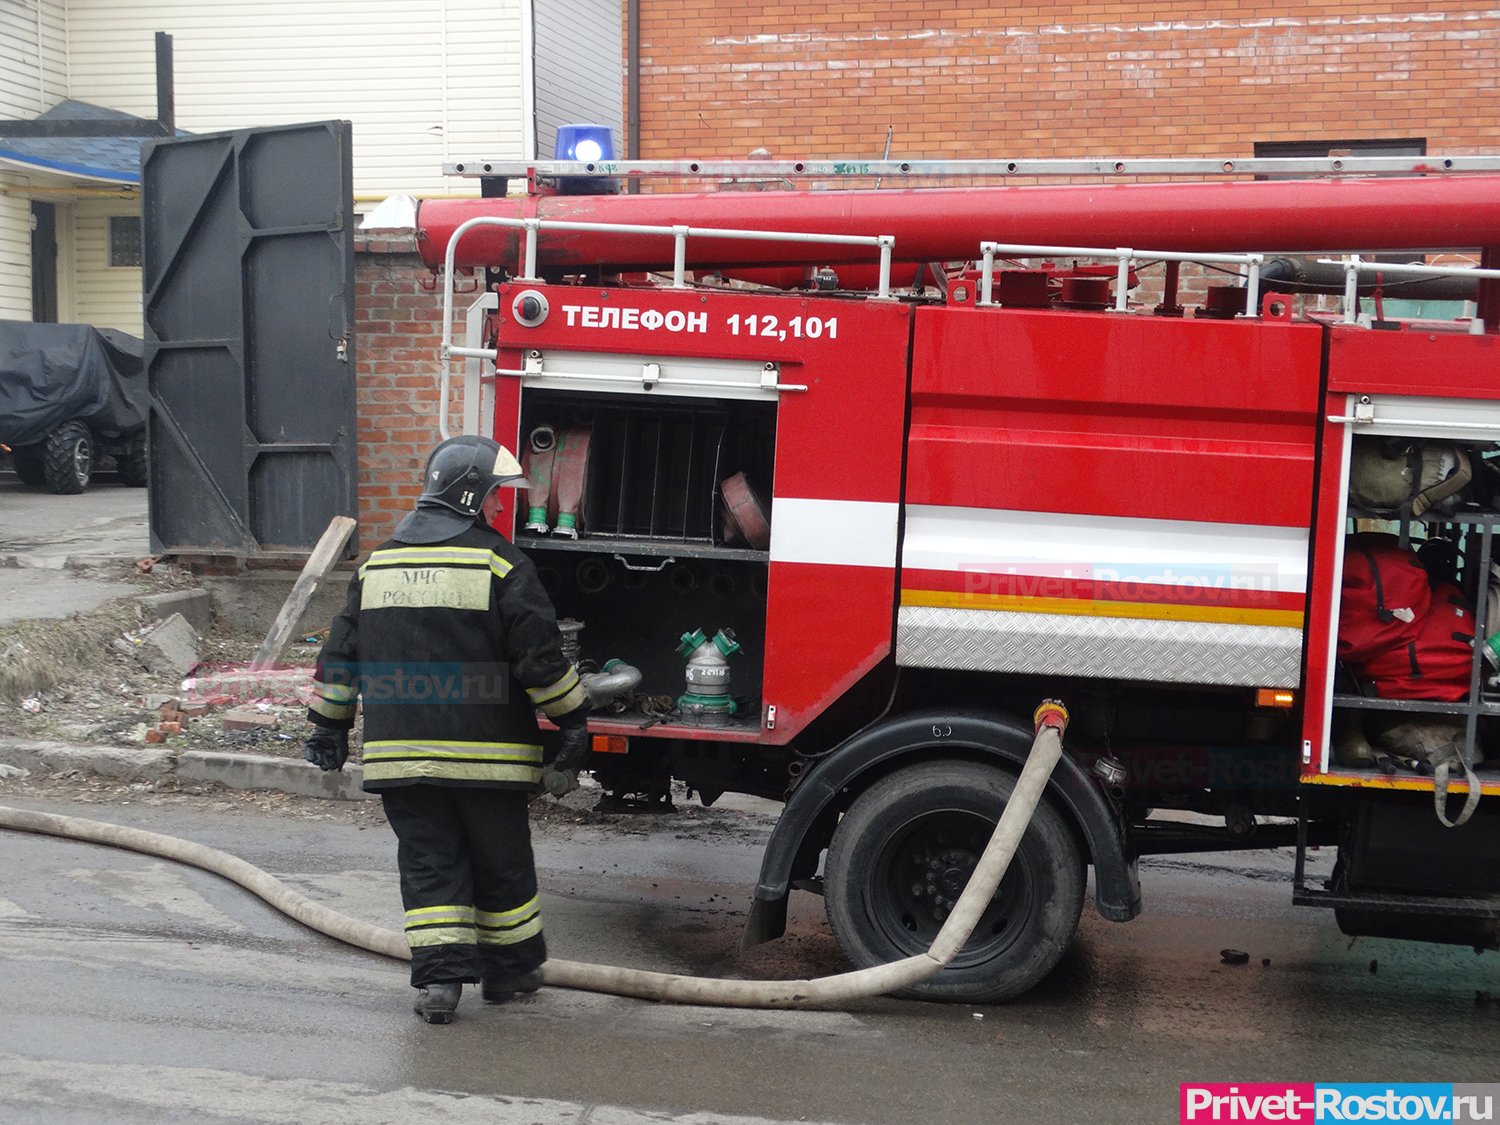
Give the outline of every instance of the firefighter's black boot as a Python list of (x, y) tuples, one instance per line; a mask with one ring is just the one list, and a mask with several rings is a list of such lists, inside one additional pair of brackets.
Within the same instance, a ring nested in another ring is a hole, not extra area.
[(503, 1003), (512, 999), (516, 993), (529, 994), (536, 992), (542, 985), (542, 970), (538, 968), (516, 976), (485, 978), (482, 982), (482, 996), (485, 1001), (491, 1003)]
[(452, 1022), (461, 994), (462, 984), (458, 982), (442, 982), (429, 985), (421, 989), (413, 1010), (429, 1024), (447, 1024)]

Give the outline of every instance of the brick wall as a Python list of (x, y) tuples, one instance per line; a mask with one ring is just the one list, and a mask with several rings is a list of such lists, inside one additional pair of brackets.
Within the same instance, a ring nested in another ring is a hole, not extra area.
[(1254, 141), (1426, 137), (1431, 151), (1458, 154), (1500, 147), (1500, 17), (1495, 9), (1446, 0), (1230, 5), (1211, 15), (1197, 2), (974, 4), (964, 7), (906, 0), (762, 3), (748, 0), (641, 0), (641, 158), (738, 157), (761, 145), (778, 157), (881, 155), (888, 126), (895, 126), (891, 154), (897, 158), (1248, 155)]
[[(410, 510), (420, 490), (420, 473), (427, 456), (438, 440), (438, 395), (436, 383), (441, 337), (441, 293), (425, 287), (432, 277), (417, 255), (414, 240), (360, 239), (356, 242), (356, 387), (358, 426), (358, 486), (361, 553), (369, 551), (388, 536), (397, 520)], [(458, 431), (461, 420), (458, 404), (450, 401), (450, 429)]]

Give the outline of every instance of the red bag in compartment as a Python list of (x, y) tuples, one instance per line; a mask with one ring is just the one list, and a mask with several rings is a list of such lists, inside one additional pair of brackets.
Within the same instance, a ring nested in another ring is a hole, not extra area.
[(1432, 599), (1429, 576), (1414, 552), (1401, 546), (1395, 535), (1363, 531), (1346, 538), (1337, 645), (1339, 659), (1358, 665), (1414, 638)]
[(1388, 651), (1367, 659), (1357, 669), (1382, 698), (1457, 701), (1466, 698), (1471, 678), (1474, 636), (1474, 618), (1461, 590), (1457, 586), (1445, 583), (1433, 591), (1429, 610), (1420, 620), (1416, 634)]

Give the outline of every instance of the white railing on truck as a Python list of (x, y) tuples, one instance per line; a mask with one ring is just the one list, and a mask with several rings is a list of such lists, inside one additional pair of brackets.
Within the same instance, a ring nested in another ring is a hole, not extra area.
[[(1416, 263), (1387, 263), (1365, 259), (1356, 254), (1335, 258), (1320, 258), (1317, 263), (1327, 265), (1341, 265), (1345, 271), (1345, 288), (1342, 303), (1344, 324), (1357, 324), (1359, 317), (1358, 292), (1358, 276), (1360, 272), (1433, 277), (1466, 277), (1500, 279), (1500, 270), (1466, 266), (1432, 266)], [(1477, 334), (1483, 331), (1483, 322), (1477, 315), (1472, 323), (1477, 327)]]
[(979, 245), (982, 254), (979, 306), (992, 306), (994, 260), (998, 257), (1069, 256), (1079, 258), (1115, 259), (1117, 263), (1115, 302), (1111, 311), (1126, 312), (1129, 268), (1132, 261), (1146, 260), (1238, 265), (1244, 268), (1246, 296), (1245, 317), (1256, 317), (1259, 313), (1260, 270), (1265, 258), (1262, 253), (1240, 254), (1192, 253), (1145, 250), (1119, 247), (1109, 248), (1031, 245), (983, 242)]

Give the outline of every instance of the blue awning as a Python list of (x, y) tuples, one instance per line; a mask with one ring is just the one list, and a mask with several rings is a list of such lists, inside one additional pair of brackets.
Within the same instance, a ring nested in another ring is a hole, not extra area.
[(126, 185), (138, 185), (140, 181), (140, 148), (153, 121), (77, 100), (65, 100), (39, 116), (36, 120), (86, 120), (139, 122), (143, 128), (141, 137), (20, 137), (0, 135), (0, 160), (27, 166), (44, 173), (106, 181)]

